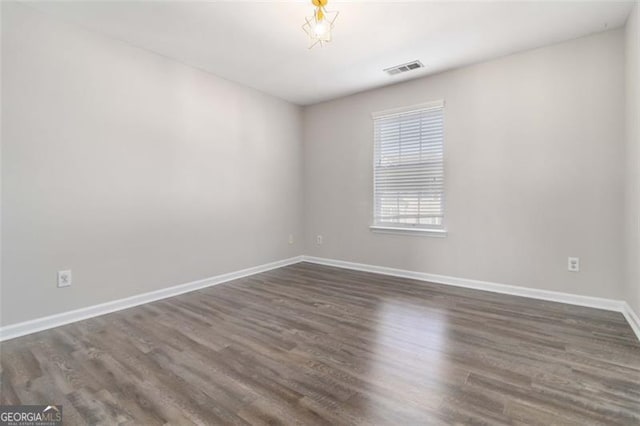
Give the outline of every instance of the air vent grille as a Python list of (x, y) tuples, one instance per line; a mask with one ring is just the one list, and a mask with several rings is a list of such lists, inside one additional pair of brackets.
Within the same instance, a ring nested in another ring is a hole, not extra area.
[(394, 75), (425, 67), (420, 61), (416, 60), (385, 69), (383, 71), (390, 75)]

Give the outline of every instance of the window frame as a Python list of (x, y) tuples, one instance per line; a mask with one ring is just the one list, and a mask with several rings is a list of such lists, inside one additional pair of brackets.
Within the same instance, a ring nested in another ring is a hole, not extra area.
[[(371, 114), (374, 134), (373, 141), (373, 167), (372, 172), (373, 188), (372, 201), (373, 199), (372, 214), (372, 221), (369, 227), (372, 232), (378, 233), (420, 236), (439, 237), (446, 237), (448, 233), (446, 225), (446, 197), (445, 160), (446, 156), (445, 149), (445, 141), (446, 137), (445, 126), (445, 118), (444, 114), (445, 104), (445, 100), (437, 100), (418, 104), (375, 112)], [(442, 132), (443, 130), (442, 145), (442, 164), (443, 170), (442, 174), (443, 182), (441, 207), (442, 215), (441, 225), (437, 226), (423, 226), (415, 224), (398, 224), (382, 222), (376, 222), (376, 185), (375, 172), (377, 167), (376, 160), (377, 143), (375, 133), (376, 129), (375, 124), (376, 119), (413, 112), (424, 110), (424, 111), (442, 109), (443, 118)]]

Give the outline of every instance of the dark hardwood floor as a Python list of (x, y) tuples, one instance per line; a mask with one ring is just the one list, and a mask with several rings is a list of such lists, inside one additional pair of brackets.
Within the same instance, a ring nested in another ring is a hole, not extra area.
[(1, 348), (1, 404), (62, 404), (65, 424), (368, 424), (375, 425), (460, 424), (576, 424), (640, 424), (640, 345), (622, 314), (302, 263), (222, 285), (4, 342)]

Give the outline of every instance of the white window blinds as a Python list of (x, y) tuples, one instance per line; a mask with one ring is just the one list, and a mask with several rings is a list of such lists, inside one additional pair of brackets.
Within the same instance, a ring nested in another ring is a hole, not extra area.
[(442, 230), (444, 226), (444, 170), (443, 153), (444, 131), (443, 102), (439, 101), (410, 108), (373, 114), (375, 139), (374, 158), (374, 225), (401, 228), (417, 228)]

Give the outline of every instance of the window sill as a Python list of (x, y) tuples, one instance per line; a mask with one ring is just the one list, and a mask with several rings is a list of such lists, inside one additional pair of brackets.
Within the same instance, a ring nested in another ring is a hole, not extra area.
[(392, 227), (388, 226), (383, 226), (374, 225), (370, 226), (370, 231), (377, 233), (420, 236), (435, 237), (443, 238), (447, 236), (447, 231), (445, 230), (432, 229), (416, 228)]

